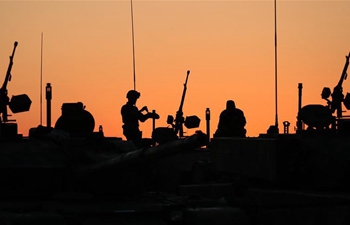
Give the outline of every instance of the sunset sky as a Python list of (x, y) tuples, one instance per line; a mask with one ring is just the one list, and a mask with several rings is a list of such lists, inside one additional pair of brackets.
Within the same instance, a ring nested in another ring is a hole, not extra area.
[[(275, 123), (274, 18), (274, 0), (206, 1), (133, 0), (135, 41), (136, 88), (141, 94), (137, 107), (147, 105), (149, 110), (155, 109), (160, 116), (155, 126), (165, 127), (168, 114), (175, 115), (179, 107), (187, 70), (191, 70), (183, 110), (185, 116), (196, 115), (201, 118), (201, 130), (206, 132), (205, 109), (211, 108), (211, 137), (216, 128), (220, 112), (225, 108), (226, 101), (230, 99), (236, 101), (236, 106), (244, 111), (247, 121), (247, 135), (252, 137), (266, 132), (269, 126)], [(9, 119), (17, 119), (20, 133), (27, 135), (30, 128), (46, 123), (45, 85), (50, 82), (53, 88), (52, 111), (53, 126), (61, 114), (61, 104), (69, 102), (82, 102), (95, 119), (95, 131), (102, 124), (106, 136), (123, 137), (120, 108), (127, 101), (126, 92), (134, 88), (133, 77), (131, 18), (130, 1), (2, 1), (0, 3), (0, 86), (3, 83), (15, 41), (18, 41), (12, 72), (12, 78), (7, 87), (9, 95), (27, 94), (32, 100), (31, 111), (15, 114)], [(278, 71), (278, 120), (281, 133), (283, 120), (291, 123), (290, 132), (294, 133), (298, 102), (298, 83), (304, 83), (302, 104), (325, 104), (320, 95), (325, 85), (332, 89), (338, 82), (345, 63), (345, 56), (350, 52), (350, 0), (336, 1), (311, 0), (307, 1), (277, 1)], [(150, 119), (140, 125), (144, 137), (151, 137), (152, 123)], [(42, 100), (40, 104), (41, 34), (43, 33)], [(344, 93), (350, 91), (350, 81), (344, 81)], [(196, 129), (185, 130), (187, 135), (193, 134)], [(42, 106), (42, 117), (40, 115), (40, 105)]]

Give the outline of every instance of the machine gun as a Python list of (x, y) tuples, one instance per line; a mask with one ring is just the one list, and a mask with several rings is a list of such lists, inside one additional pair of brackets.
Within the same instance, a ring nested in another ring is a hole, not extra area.
[(185, 120), (183, 113), (183, 107), (187, 89), (187, 83), (190, 72), (188, 69), (186, 79), (184, 84), (184, 88), (179, 108), (179, 110), (177, 111), (175, 119), (172, 115), (168, 115), (167, 120), (167, 124), (171, 125), (171, 128), (167, 127), (159, 127), (154, 129), (152, 133), (152, 138), (154, 142), (161, 144), (176, 140), (176, 139), (184, 137), (183, 124), (187, 129), (195, 128), (199, 127), (200, 121), (200, 119), (196, 116), (187, 116)]
[(183, 116), (183, 106), (186, 94), (187, 89), (187, 85), (188, 79), (190, 72), (190, 70), (187, 70), (187, 74), (186, 79), (184, 85), (184, 87), (180, 104), (179, 109), (176, 114), (175, 121), (174, 130), (177, 135), (179, 133), (180, 138), (181, 137), (183, 137), (183, 124), (185, 120)]
[(179, 136), (180, 137), (184, 137), (183, 126), (184, 124), (188, 129), (192, 128), (196, 128), (199, 127), (200, 119), (196, 116), (189, 116), (185, 119), (183, 115), (183, 107), (187, 89), (187, 85), (188, 79), (190, 72), (190, 70), (188, 70), (185, 82), (181, 100), (179, 108), (176, 114), (175, 121), (173, 117), (174, 116), (169, 115), (167, 119), (167, 123), (169, 124), (173, 127), (175, 134)]
[[(25, 111), (29, 111), (30, 105), (31, 105), (31, 101), (29, 97), (28, 96), (24, 94), (15, 96), (12, 96), (11, 101), (8, 96), (7, 85), (10, 80), (11, 82), (11, 72), (13, 64), (13, 60), (16, 48), (18, 44), (18, 42), (14, 42), (14, 47), (11, 57), (10, 55), (10, 60), (3, 85), (0, 89), (0, 126), (1, 124), (0, 131), (0, 137), (3, 136), (9, 131), (9, 132), (17, 135), (17, 125), (13, 126), (12, 125), (6, 123), (10, 121), (16, 121), (14, 120), (9, 120), (8, 117), (7, 106), (9, 106), (9, 107), (13, 113), (23, 112)], [(9, 128), (9, 127), (13, 127), (14, 128)]]
[[(344, 99), (343, 89), (342, 85), (344, 80), (346, 80), (347, 76), (347, 71), (349, 64), (350, 52), (349, 55), (345, 56), (346, 58), (346, 62), (341, 75), (340, 79), (338, 83), (334, 88), (332, 93), (331, 93), (330, 88), (326, 87), (323, 89), (321, 96), (323, 97), (321, 98), (326, 100), (331, 111), (333, 114), (336, 110), (337, 112), (337, 117), (340, 118), (342, 117), (342, 107), (341, 103), (343, 102), (347, 109), (350, 109), (350, 97), (349, 93), (347, 94), (345, 98)], [(332, 97), (332, 101), (331, 101), (327, 98)]]
[(8, 68), (6, 74), (4, 82), (0, 90), (0, 114), (2, 114), (2, 121), (0, 116), (0, 121), (3, 122), (7, 122), (8, 120), (7, 106), (9, 103), (9, 99), (7, 91), (7, 85), (10, 80), (11, 82), (11, 72), (13, 63), (13, 59), (18, 42), (14, 42), (14, 47), (11, 57), (10, 55), (10, 60)]

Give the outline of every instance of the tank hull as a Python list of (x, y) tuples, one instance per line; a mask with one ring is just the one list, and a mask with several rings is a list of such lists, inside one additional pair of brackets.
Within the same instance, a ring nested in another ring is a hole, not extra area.
[(211, 140), (212, 154), (212, 161), (215, 167), (218, 172), (231, 174), (246, 178), (251, 180), (255, 180), (257, 184), (262, 183), (287, 187), (302, 188), (325, 189), (344, 189), (348, 188), (350, 184), (347, 177), (350, 175), (350, 142), (350, 138), (346, 135), (326, 135), (298, 134), (290, 134), (286, 135), (263, 135), (257, 138), (215, 138)]

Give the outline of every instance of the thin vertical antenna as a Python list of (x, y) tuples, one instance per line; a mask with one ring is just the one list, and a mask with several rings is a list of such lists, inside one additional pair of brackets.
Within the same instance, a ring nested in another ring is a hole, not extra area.
[(40, 125), (42, 125), (42, 73), (43, 65), (42, 67), (43, 63), (43, 33), (41, 33), (41, 58), (40, 73)]
[(136, 79), (135, 62), (135, 52), (134, 35), (134, 29), (133, 12), (133, 5), (132, 0), (130, 0), (131, 6), (131, 14), (132, 30), (132, 43), (133, 59), (133, 76), (134, 86), (134, 90), (136, 90)]
[(277, 87), (277, 28), (276, 11), (276, 0), (274, 0), (274, 18), (275, 42), (275, 125), (278, 130), (278, 110)]

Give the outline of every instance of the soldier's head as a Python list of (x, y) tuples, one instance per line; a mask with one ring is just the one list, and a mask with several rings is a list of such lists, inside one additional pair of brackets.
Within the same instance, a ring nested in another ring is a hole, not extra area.
[(227, 110), (231, 110), (236, 108), (235, 103), (233, 100), (228, 100), (226, 103), (226, 108)]
[(135, 90), (132, 90), (128, 91), (128, 92), (126, 96), (127, 99), (128, 97), (128, 101), (134, 103), (136, 103), (137, 99), (140, 97), (140, 93)]

